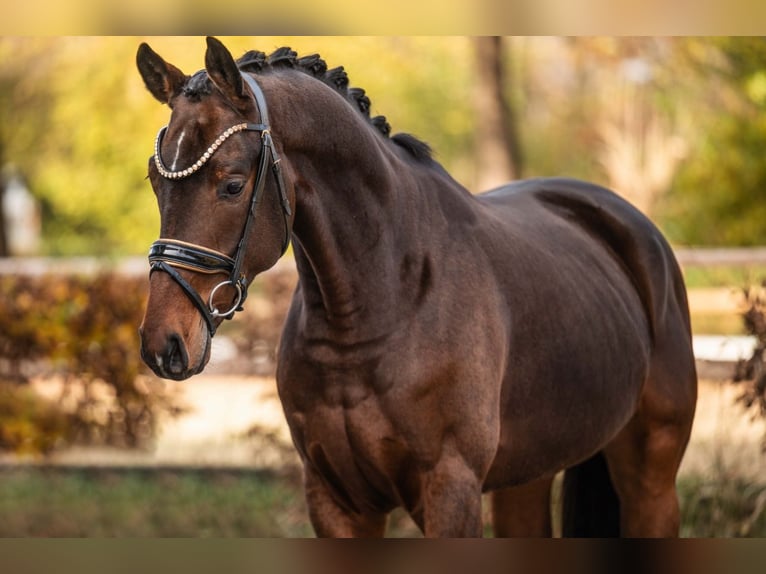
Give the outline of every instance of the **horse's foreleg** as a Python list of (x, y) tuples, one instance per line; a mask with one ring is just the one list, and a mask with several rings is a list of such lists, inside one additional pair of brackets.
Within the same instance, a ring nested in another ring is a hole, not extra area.
[(422, 476), (422, 498), (420, 506), (421, 511), (412, 516), (423, 530), (425, 537), (482, 537), (483, 531), (480, 482), (476, 475), (459, 456), (444, 456), (435, 467)]
[(551, 494), (552, 478), (544, 478), (523, 485), (501, 489), (491, 493), (492, 513), (492, 522), (495, 537), (551, 537), (552, 533), (550, 504)]
[(368, 513), (362, 514), (349, 511), (339, 505), (332, 497), (327, 487), (313, 471), (307, 468), (304, 472), (305, 476), (305, 492), (310, 520), (317, 537), (347, 538), (364, 537), (383, 537), (385, 533), (387, 514)]

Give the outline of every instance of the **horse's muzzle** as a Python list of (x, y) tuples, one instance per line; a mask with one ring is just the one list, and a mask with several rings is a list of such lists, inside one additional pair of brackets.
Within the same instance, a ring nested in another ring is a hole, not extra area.
[(139, 332), (141, 343), (141, 357), (145, 364), (159, 377), (178, 381), (187, 379), (194, 375), (199, 374), (204, 368), (210, 355), (210, 338), (208, 335), (205, 349), (197, 363), (191, 363), (187, 346), (181, 336), (175, 333), (168, 334), (165, 338), (154, 343), (149, 343), (142, 328)]

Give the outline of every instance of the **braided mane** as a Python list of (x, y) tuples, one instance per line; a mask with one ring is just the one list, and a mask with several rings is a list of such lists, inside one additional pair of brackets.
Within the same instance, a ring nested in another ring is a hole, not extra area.
[[(269, 69), (284, 68), (294, 69), (310, 75), (332, 88), (355, 107), (379, 133), (410, 153), (414, 159), (425, 162), (432, 159), (431, 149), (426, 143), (409, 134), (396, 134), (391, 137), (391, 126), (383, 115), (370, 116), (371, 102), (363, 89), (349, 86), (349, 80), (347, 74), (342, 66), (329, 69), (325, 61), (317, 54), (301, 57), (289, 47), (281, 47), (268, 56), (262, 51), (251, 50), (242, 55), (236, 62), (241, 71), (258, 74)], [(184, 95), (192, 99), (197, 99), (212, 92), (212, 84), (204, 69), (193, 75), (189, 80), (183, 90)]]

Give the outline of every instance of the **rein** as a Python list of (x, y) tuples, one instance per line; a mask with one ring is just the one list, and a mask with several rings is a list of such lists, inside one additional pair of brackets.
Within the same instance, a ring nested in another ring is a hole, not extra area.
[[(281, 256), (286, 251), (290, 241), (289, 218), (292, 214), (282, 174), (279, 157), (272, 141), (265, 98), (260, 87), (248, 74), (241, 74), (254, 96), (256, 108), (260, 115), (261, 123), (241, 123), (225, 131), (192, 167), (178, 171), (169, 171), (160, 158), (160, 147), (167, 125), (160, 130), (156, 139), (154, 160), (160, 174), (165, 178), (174, 180), (188, 177), (200, 169), (227, 138), (241, 131), (260, 131), (262, 145), (248, 215), (233, 257), (203, 246), (171, 239), (160, 239), (152, 244), (149, 251), (150, 273), (161, 271), (168, 273), (178, 284), (200, 312), (207, 325), (211, 338), (216, 332), (215, 318), (231, 319), (237, 311), (241, 311), (247, 295), (247, 280), (242, 268), (244, 262), (246, 243), (255, 221), (257, 207), (260, 202), (265, 183), (269, 158), (276, 181), (283, 213), (285, 231)], [(176, 269), (208, 274), (228, 274), (228, 278), (213, 287), (206, 303), (193, 287)], [(230, 284), (236, 291), (235, 301), (227, 311), (220, 311), (212, 302), (218, 290)]]

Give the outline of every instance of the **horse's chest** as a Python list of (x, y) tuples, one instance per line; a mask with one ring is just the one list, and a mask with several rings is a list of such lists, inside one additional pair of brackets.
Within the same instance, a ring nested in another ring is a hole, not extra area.
[(407, 456), (405, 446), (396, 438), (390, 419), (385, 412), (382, 401), (368, 379), (346, 373), (336, 373), (330, 376), (326, 373), (321, 379), (313, 379), (311, 386), (293, 394), (289, 392), (283, 396), (287, 418), (296, 446), (307, 464), (311, 465), (324, 480), (342, 504), (356, 510), (364, 508), (380, 510), (391, 507), (398, 502), (397, 487), (394, 480)]

